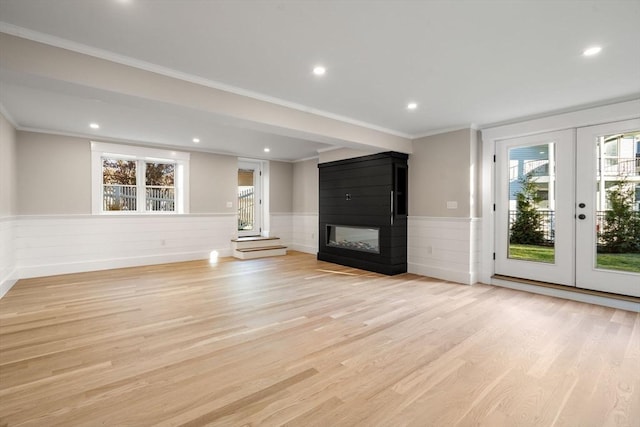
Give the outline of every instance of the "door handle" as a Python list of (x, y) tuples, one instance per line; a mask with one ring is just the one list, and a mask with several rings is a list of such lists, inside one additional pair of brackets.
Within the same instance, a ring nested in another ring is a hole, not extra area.
[(586, 219), (586, 215), (584, 214), (579, 214), (578, 217), (578, 219), (582, 220)]
[(394, 223), (394, 192), (392, 189), (390, 193), (391, 203), (391, 209), (390, 222), (392, 226)]

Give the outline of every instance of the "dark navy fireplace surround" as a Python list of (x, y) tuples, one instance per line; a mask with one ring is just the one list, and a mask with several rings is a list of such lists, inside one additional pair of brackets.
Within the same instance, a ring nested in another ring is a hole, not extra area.
[(319, 164), (319, 248), (317, 259), (390, 275), (407, 272), (407, 221), (408, 199), (407, 195), (408, 183), (407, 154), (392, 152), (387, 152), (366, 156)]

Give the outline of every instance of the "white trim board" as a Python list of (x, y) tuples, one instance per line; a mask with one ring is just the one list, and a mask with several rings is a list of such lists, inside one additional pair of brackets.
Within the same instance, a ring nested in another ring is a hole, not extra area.
[(13, 278), (17, 275), (17, 270), (14, 270), (6, 279), (2, 280), (0, 280), (0, 299), (17, 283), (18, 279)]
[(9, 216), (0, 218), (0, 298), (9, 291), (16, 281), (15, 237), (16, 221), (16, 217)]
[[(17, 276), (21, 278), (30, 278), (41, 277), (64, 274), (69, 274), (132, 267), (160, 264), (210, 259), (210, 252), (206, 251), (196, 251), (194, 252), (181, 252), (158, 255), (150, 255), (130, 257), (80, 261), (61, 264), (48, 264), (25, 266), (17, 269)], [(218, 251), (219, 257), (231, 257), (231, 248)]]
[(537, 119), (529, 120), (495, 127), (487, 128), (481, 130), (483, 142), (519, 137), (573, 128), (588, 126), (640, 117), (640, 99), (560, 114)]

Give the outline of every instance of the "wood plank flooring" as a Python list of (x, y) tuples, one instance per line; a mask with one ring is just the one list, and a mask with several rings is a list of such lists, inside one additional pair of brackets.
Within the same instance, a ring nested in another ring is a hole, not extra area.
[(310, 255), (292, 251), (288, 256), (244, 261), (225, 258), (214, 265), (201, 261), (22, 280), (0, 302), (0, 425), (41, 426), (199, 426), (203, 425), (246, 426), (260, 425), (319, 426), (639, 426), (640, 414), (640, 314), (483, 285), (469, 287), (408, 274), (390, 277), (317, 261)]

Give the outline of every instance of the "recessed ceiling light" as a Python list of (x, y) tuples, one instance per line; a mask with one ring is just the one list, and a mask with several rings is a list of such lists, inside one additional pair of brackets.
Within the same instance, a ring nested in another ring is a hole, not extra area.
[(264, 152), (268, 152), (266, 153), (270, 152), (270, 148), (266, 147), (264, 148)]
[(599, 46), (593, 46), (584, 50), (583, 53), (584, 56), (592, 56), (597, 54), (601, 52), (602, 48)]
[(198, 138), (193, 138), (192, 142), (197, 144), (200, 143), (200, 139)]
[(95, 129), (99, 129), (100, 127), (100, 125), (96, 123), (90, 123), (90, 128)]
[(411, 102), (407, 104), (407, 109), (411, 110), (415, 110), (417, 107), (417, 103), (413, 102)]
[(321, 65), (314, 67), (313, 72), (316, 76), (321, 76), (325, 74), (326, 72), (326, 68), (323, 66), (319, 66)]

